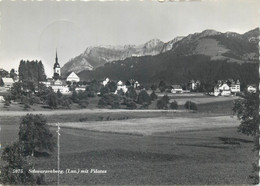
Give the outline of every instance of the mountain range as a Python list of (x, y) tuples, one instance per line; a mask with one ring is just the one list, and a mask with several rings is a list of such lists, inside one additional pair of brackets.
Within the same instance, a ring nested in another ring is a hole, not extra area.
[(92, 70), (98, 67), (102, 66), (106, 63), (119, 60), (123, 60), (129, 57), (138, 56), (156, 55), (161, 53), (163, 51), (165, 52), (171, 48), (170, 45), (171, 45), (178, 40), (176, 39), (174, 40), (169, 42), (169, 44), (163, 42), (158, 39), (153, 39), (141, 45), (135, 45), (113, 46), (106, 46), (88, 47), (83, 53), (67, 62), (61, 69), (61, 73), (65, 75), (65, 76), (69, 73), (73, 71), (76, 73), (78, 73), (84, 70)]
[[(229, 32), (223, 33), (213, 30), (208, 30), (198, 33), (191, 34), (185, 37), (177, 37), (170, 41), (165, 43), (156, 38), (141, 45), (109, 46), (88, 47), (83, 53), (67, 62), (61, 69), (62, 74), (65, 76), (72, 71), (76, 72), (81, 78), (86, 80), (96, 78), (102, 78), (107, 77), (124, 79), (136, 77), (140, 71), (142, 73), (139, 77), (141, 82), (144, 81), (144, 83), (149, 79), (156, 81), (159, 79), (164, 79), (167, 81), (171, 81), (171, 73), (177, 74), (180, 73), (180, 69), (172, 69), (170, 70), (164, 67), (171, 66), (180, 66), (181, 70), (186, 64), (186, 69), (182, 69), (191, 73), (187, 78), (174, 77), (180, 80), (177, 82), (184, 81), (188, 78), (199, 79), (194, 71), (196, 69), (193, 65), (204, 65), (198, 75), (203, 73), (203, 68), (208, 65), (219, 66), (220, 64), (226, 66), (236, 66), (235, 69), (241, 68), (245, 64), (251, 64), (252, 67), (256, 66), (258, 61), (258, 45), (259, 29), (257, 28), (243, 34), (239, 34), (234, 32)], [(151, 69), (149, 74), (143, 69), (138, 69), (140, 68)], [(236, 75), (226, 72), (231, 76), (241, 78)], [(116, 72), (113, 68), (119, 70), (121, 72)], [(165, 77), (167, 73), (169, 77)], [(164, 70), (166, 72), (162, 74)], [(223, 74), (220, 71), (218, 73)]]

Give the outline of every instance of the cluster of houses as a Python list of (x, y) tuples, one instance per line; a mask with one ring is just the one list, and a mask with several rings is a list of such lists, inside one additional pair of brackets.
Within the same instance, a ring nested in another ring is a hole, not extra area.
[(233, 80), (229, 80), (225, 81), (219, 80), (217, 84), (214, 88), (214, 96), (229, 96), (233, 94), (235, 95), (240, 92), (240, 83), (238, 79), (236, 82)]
[[(219, 96), (227, 96), (236, 95), (241, 92), (240, 82), (239, 80), (235, 81), (233, 79), (230, 79), (226, 80), (219, 80), (215, 86), (213, 92), (210, 93), (210, 95)], [(188, 83), (187, 90), (184, 90), (181, 85), (172, 85), (171, 88), (171, 93), (187, 93), (191, 91), (197, 91), (201, 84), (202, 83), (198, 80), (192, 80)], [(257, 89), (258, 88), (254, 85), (248, 85), (246, 90), (249, 92), (256, 93)]]
[[(75, 83), (80, 82), (80, 78), (79, 77), (76, 73), (72, 72), (68, 75), (66, 79), (63, 80), (60, 78), (55, 79), (54, 77), (61, 77), (61, 75), (60, 66), (58, 62), (58, 57), (56, 52), (56, 54), (55, 63), (53, 68), (54, 72), (53, 78), (48, 78), (47, 81), (41, 82), (39, 82), (43, 84), (47, 87), (51, 87), (55, 93), (56, 92), (60, 91), (63, 94), (69, 94), (71, 93), (68, 82), (71, 84)], [(125, 82), (124, 84), (120, 79), (117, 83), (117, 88), (115, 92), (116, 95), (120, 89), (125, 93), (126, 93), (129, 87), (130, 86), (134, 86), (132, 87), (137, 88), (140, 86), (139, 82), (132, 79)], [(87, 85), (80, 85), (75, 88), (75, 90), (76, 92), (83, 91), (86, 89)], [(106, 78), (106, 79), (100, 82), (103, 86), (105, 86), (112, 81), (108, 78)]]
[[(213, 96), (223, 96), (238, 95), (236, 94), (240, 93), (241, 89), (239, 80), (235, 81), (232, 79), (228, 79), (230, 80), (222, 81), (224, 80), (219, 80), (217, 84), (214, 88)], [(248, 85), (246, 90), (248, 91), (246, 92), (256, 93), (257, 89), (258, 88), (254, 85)]]
[(183, 87), (180, 85), (171, 85), (171, 93), (189, 93), (189, 92), (198, 90), (199, 86), (200, 88), (201, 82), (198, 80), (191, 80), (188, 84), (184, 90)]

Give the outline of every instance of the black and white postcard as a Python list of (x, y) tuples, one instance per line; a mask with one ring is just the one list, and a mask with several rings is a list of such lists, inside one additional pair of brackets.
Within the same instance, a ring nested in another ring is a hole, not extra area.
[(0, 184), (7, 185), (228, 185), (245, 185), (258, 184), (259, 180), (258, 152), (259, 126), (259, 12), (260, 5), (258, 0), (175, 0), (158, 1), (154, 0), (96, 1), (51, 1), (47, 0), (37, 1), (0, 1), (0, 167)]

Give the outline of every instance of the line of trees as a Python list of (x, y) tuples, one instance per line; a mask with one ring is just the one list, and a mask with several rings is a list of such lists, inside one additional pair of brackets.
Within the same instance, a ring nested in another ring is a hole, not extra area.
[(19, 74), (19, 80), (23, 82), (30, 82), (37, 83), (40, 81), (44, 81), (46, 80), (46, 76), (43, 64), (42, 65), (42, 61), (35, 60), (29, 61), (30, 60), (24, 61), (26, 60), (21, 60), (20, 63), (18, 70)]

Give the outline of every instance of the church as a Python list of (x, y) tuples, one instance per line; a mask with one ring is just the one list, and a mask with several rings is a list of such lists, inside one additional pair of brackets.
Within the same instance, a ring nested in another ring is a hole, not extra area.
[(58, 61), (58, 55), (56, 50), (55, 64), (54, 62), (53, 72), (53, 76), (52, 78), (48, 78), (46, 82), (40, 82), (43, 84), (47, 87), (51, 87), (56, 94), (59, 90), (62, 94), (68, 94), (70, 93), (69, 88), (64, 80), (62, 80), (61, 76), (60, 65)]

